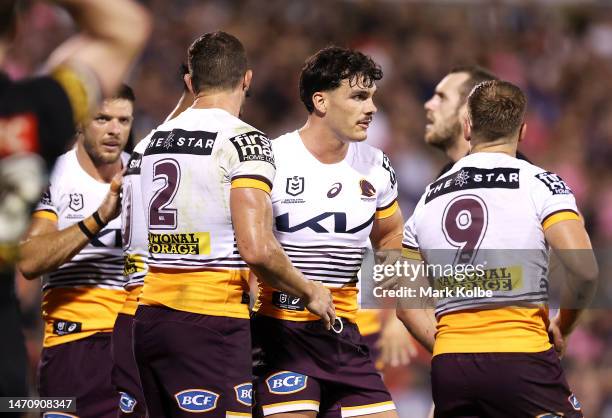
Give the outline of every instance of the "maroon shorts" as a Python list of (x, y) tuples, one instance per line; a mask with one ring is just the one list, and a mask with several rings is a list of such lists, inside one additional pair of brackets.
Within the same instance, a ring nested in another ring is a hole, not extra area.
[(151, 306), (139, 306), (134, 317), (134, 351), (149, 417), (193, 417), (195, 413), (202, 413), (207, 418), (241, 418), (251, 416), (252, 394), (252, 361), (250, 348), (251, 342), (249, 320), (204, 315)]
[(111, 333), (99, 333), (82, 339), (42, 349), (38, 373), (38, 392), (41, 397), (76, 397), (76, 412), (70, 414), (83, 418), (115, 418), (117, 414), (117, 408), (119, 397), (111, 382), (112, 359), (111, 354)]
[(544, 352), (534, 353), (457, 353), (436, 355), (432, 361), (432, 387), (436, 418), (537, 418), (553, 418), (557, 417), (572, 418), (583, 418), (580, 404), (569, 388), (554, 348)]
[(133, 316), (119, 313), (114, 326), (112, 337), (112, 350), (113, 366), (111, 378), (113, 384), (120, 397), (118, 409), (118, 417), (133, 418), (144, 418), (146, 415), (146, 408), (137, 367), (133, 352), (132, 336)]
[(368, 348), (365, 344), (356, 325), (344, 320), (344, 328), (340, 335), (325, 329), (321, 321), (300, 322), (286, 321), (259, 315), (252, 320), (252, 328), (255, 350), (261, 352), (263, 366), (258, 368), (255, 387), (257, 414), (265, 416), (280, 413), (304, 410), (318, 411), (322, 415), (335, 405), (340, 405), (341, 416), (345, 418), (387, 411), (395, 409), (392, 399), (370, 357)]

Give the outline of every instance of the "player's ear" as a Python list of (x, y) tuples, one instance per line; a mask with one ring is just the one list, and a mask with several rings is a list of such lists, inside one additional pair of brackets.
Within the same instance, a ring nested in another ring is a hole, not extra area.
[(322, 92), (315, 92), (312, 96), (312, 100), (314, 108), (315, 111), (323, 115), (326, 114), (327, 110), (327, 106), (325, 94)]
[(527, 124), (523, 122), (519, 130), (518, 142), (521, 142), (525, 137), (527, 129)]
[(242, 89), (243, 91), (247, 91), (249, 90), (253, 74), (252, 69), (251, 71), (250, 69), (246, 71), (244, 76), (243, 79)]
[(188, 73), (187, 73), (183, 75), (185, 84), (190, 92), (195, 96), (196, 96), (196, 94), (193, 88), (192, 82), (192, 78), (190, 74)]
[(463, 134), (464, 138), (466, 141), (470, 141), (471, 139), (471, 128), (468, 117), (465, 117), (463, 121)]

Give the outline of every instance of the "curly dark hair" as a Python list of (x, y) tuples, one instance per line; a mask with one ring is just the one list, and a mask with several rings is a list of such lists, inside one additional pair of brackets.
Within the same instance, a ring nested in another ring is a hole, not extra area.
[(301, 71), (299, 85), (300, 97), (309, 113), (314, 112), (314, 105), (311, 96), (316, 92), (333, 90), (340, 86), (342, 80), (348, 79), (351, 85), (362, 80), (365, 87), (370, 87), (384, 76), (381, 67), (368, 56), (358, 51), (336, 46), (328, 46), (307, 59)]

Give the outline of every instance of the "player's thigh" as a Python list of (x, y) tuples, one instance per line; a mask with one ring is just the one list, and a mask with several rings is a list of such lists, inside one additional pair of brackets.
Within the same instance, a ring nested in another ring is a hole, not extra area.
[(133, 349), (132, 337), (133, 317), (134, 316), (120, 313), (117, 318), (113, 329), (112, 340), (112, 348), (113, 366), (111, 378), (114, 387), (120, 395), (119, 405), (120, 417), (124, 415), (131, 418), (145, 417), (146, 413), (145, 403)]
[(317, 412), (313, 411), (298, 411), (300, 412), (274, 414), (269, 416), (271, 418), (316, 418), (317, 416)]
[(314, 413), (315, 415), (319, 413), (321, 400), (321, 387), (319, 382), (315, 379), (309, 376), (299, 373), (286, 370), (277, 370), (271, 369), (254, 380), (256, 401), (255, 404), (255, 415), (262, 417), (274, 416), (282, 414), (289, 414)]
[(491, 384), (487, 385), (485, 381), (477, 388), (482, 395), (480, 406), (486, 415), (496, 418), (512, 418), (518, 416), (549, 417), (561, 416), (572, 418), (583, 418), (580, 404), (568, 385), (556, 352), (552, 348), (544, 352), (526, 353), (496, 354), (495, 368), (491, 366), (491, 361), (485, 367), (491, 371)]
[(472, 395), (471, 389), (471, 379), (476, 378), (476, 374), (480, 372), (480, 368), (473, 364), (471, 357), (469, 355), (449, 354), (436, 355), (432, 360), (431, 371), (432, 394), (434, 405), (433, 417), (438, 418), (479, 418), (484, 417), (481, 413)]
[(153, 397), (162, 398), (157, 404), (169, 408), (165, 414), (175, 417), (191, 416), (195, 413), (204, 413), (210, 418), (233, 416), (243, 416), (251, 413), (251, 360), (250, 351), (244, 347), (250, 347), (250, 335), (249, 320), (243, 319), (208, 316), (151, 307), (139, 307), (135, 321), (135, 347), (143, 387), (150, 414), (155, 415), (158, 411), (151, 411), (149, 398)]
[(110, 376), (112, 367), (110, 340), (110, 334), (104, 333), (98, 333), (86, 338), (43, 349), (39, 371), (39, 390), (40, 396), (49, 397), (76, 397), (76, 415), (83, 418), (93, 417), (97, 418), (116, 417), (119, 396), (112, 387)]

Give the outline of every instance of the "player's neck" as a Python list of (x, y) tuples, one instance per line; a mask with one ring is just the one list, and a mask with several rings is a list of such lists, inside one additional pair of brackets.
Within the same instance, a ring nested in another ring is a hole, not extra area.
[(455, 162), (467, 155), (470, 151), (470, 145), (468, 141), (466, 141), (462, 136), (459, 138), (455, 138), (444, 151), (446, 155), (450, 161)]
[(96, 164), (91, 157), (86, 151), (82, 144), (77, 143), (76, 153), (77, 157), (77, 160), (84, 171), (90, 176), (99, 182), (110, 183), (115, 174), (120, 173), (123, 167), (121, 156), (114, 163), (100, 164)]
[(513, 143), (501, 142), (496, 141), (492, 143), (483, 142), (474, 144), (471, 149), (471, 153), (483, 152), (494, 153), (503, 153), (515, 158), (517, 149), (517, 144)]
[(197, 95), (191, 107), (195, 109), (209, 109), (216, 108), (224, 110), (236, 117), (239, 117), (242, 103), (241, 97), (235, 91), (229, 92), (223, 91), (221, 92), (205, 93), (201, 92)]
[(313, 120), (309, 118), (306, 123), (298, 132), (306, 148), (316, 159), (325, 164), (332, 164), (340, 162), (345, 158), (349, 148), (349, 143), (341, 140), (329, 129), (322, 123)]

